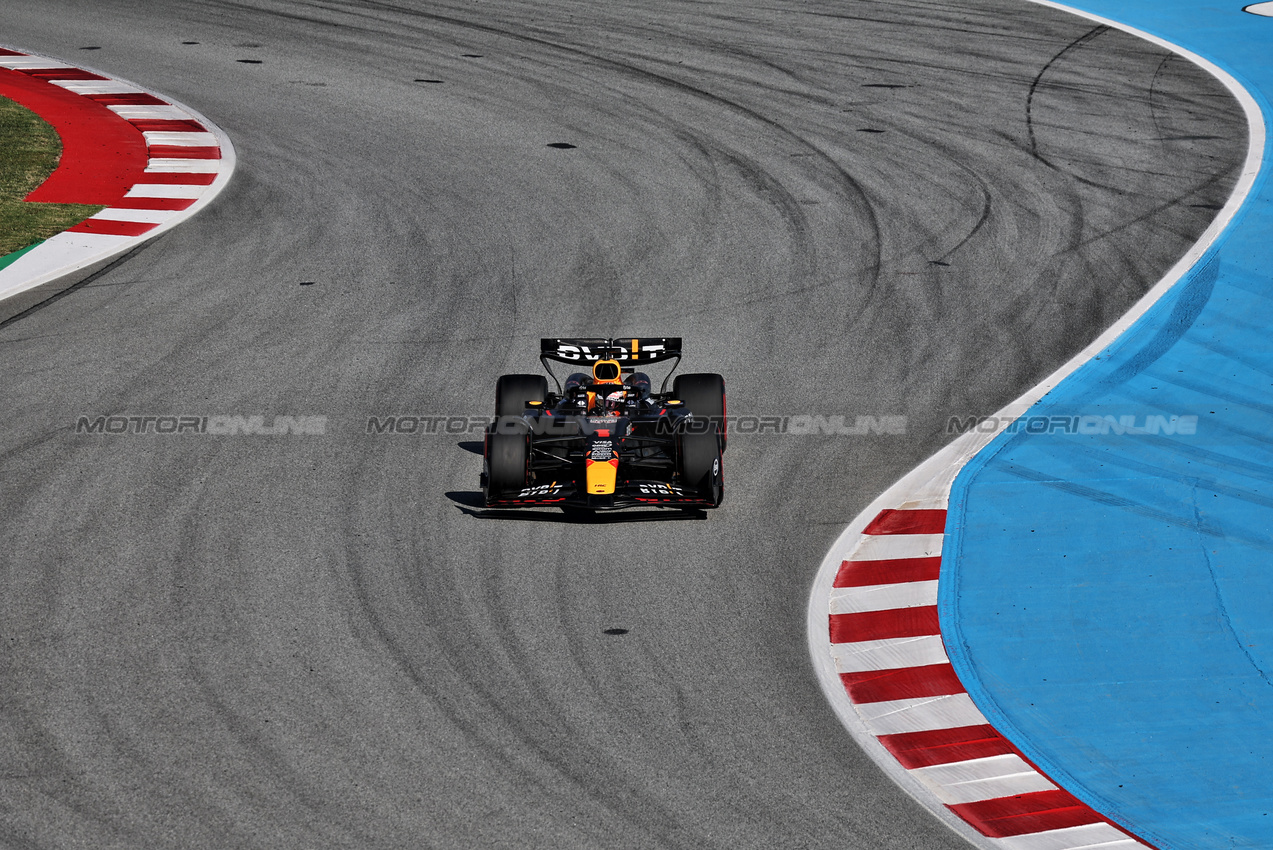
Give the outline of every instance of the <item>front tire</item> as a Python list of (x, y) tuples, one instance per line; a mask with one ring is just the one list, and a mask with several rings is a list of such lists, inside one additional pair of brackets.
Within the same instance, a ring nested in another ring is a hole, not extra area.
[(721, 503), (723, 496), (722, 454), (719, 436), (714, 429), (708, 433), (684, 433), (678, 436), (678, 467), (683, 486), (698, 493), (714, 507)]
[(487, 435), (486, 458), (486, 470), (484, 496), (488, 507), (493, 500), (519, 493), (528, 485), (528, 436), (524, 434), (505, 434), (493, 433)]
[(544, 401), (548, 391), (547, 379), (543, 375), (523, 374), (502, 375), (498, 380), (496, 388), (496, 416), (521, 416), (525, 411), (529, 401)]
[(673, 385), (673, 397), (681, 400), (696, 420), (707, 419), (712, 422), (718, 432), (721, 452), (725, 451), (727, 439), (725, 386), (722, 375), (713, 373), (693, 373), (676, 376)]

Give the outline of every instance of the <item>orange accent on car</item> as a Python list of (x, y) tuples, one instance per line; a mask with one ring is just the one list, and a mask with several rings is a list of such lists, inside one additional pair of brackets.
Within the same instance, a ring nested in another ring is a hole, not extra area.
[(589, 459), (585, 462), (587, 493), (594, 495), (606, 495), (615, 493), (618, 467), (618, 457), (614, 456), (608, 461), (600, 462)]

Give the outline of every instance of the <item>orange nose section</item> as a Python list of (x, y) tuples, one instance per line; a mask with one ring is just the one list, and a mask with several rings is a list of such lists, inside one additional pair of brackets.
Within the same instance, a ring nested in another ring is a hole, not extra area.
[(588, 493), (594, 495), (614, 494), (616, 486), (618, 463), (618, 456), (613, 456), (609, 461), (595, 461), (591, 459), (586, 459), (586, 484)]

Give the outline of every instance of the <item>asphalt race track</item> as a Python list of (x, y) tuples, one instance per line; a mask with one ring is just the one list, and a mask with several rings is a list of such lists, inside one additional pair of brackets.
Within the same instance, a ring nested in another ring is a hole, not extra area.
[[(0, 329), (0, 647), (0, 844), (11, 847), (956, 848), (964, 844), (888, 782), (839, 725), (817, 687), (805, 644), (805, 602), (817, 564), (843, 525), (889, 484), (946, 441), (949, 417), (989, 414), (1055, 367), (1129, 306), (1182, 253), (1224, 200), (1246, 145), (1241, 114), (1221, 85), (1157, 46), (1024, 2), (630, 3), (142, 2), (47, 0), (4, 10), (0, 41), (102, 69), (157, 89), (201, 111), (233, 136), (241, 163), (233, 183), (210, 209), (68, 294)], [(681, 334), (690, 371), (722, 371), (736, 415), (906, 416), (904, 435), (737, 435), (729, 442), (726, 505), (701, 520), (617, 514), (587, 525), (554, 514), (484, 515), (477, 490), (479, 434), (366, 434), (368, 416), (488, 414), (498, 374), (533, 370), (540, 335)], [(80, 415), (325, 415), (325, 435), (77, 435)]]

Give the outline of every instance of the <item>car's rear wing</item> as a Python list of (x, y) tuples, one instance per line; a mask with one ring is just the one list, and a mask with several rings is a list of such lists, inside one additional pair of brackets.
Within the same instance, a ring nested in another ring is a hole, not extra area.
[(675, 359), (672, 370), (676, 369), (682, 355), (682, 338), (602, 338), (582, 339), (542, 338), (540, 359), (547, 371), (557, 380), (549, 365), (550, 361), (589, 367), (598, 360), (611, 359), (618, 361), (623, 372), (631, 372), (644, 365)]
[(541, 339), (541, 358), (566, 363), (592, 363), (604, 359), (614, 359), (626, 366), (638, 363), (652, 363), (680, 357), (682, 340), (678, 338), (646, 338), (584, 339)]

